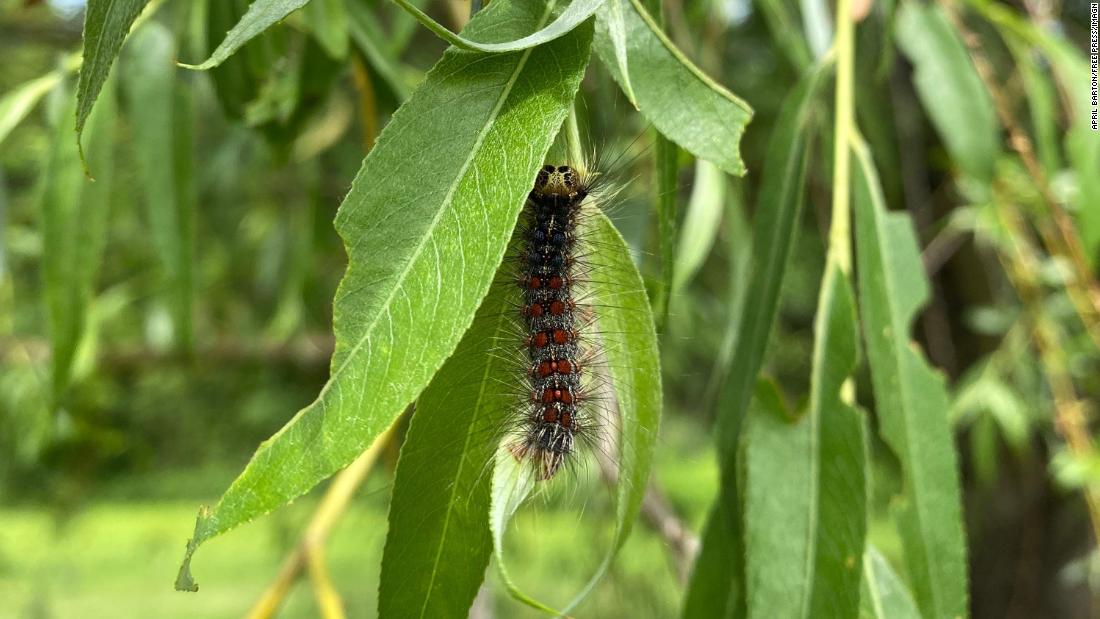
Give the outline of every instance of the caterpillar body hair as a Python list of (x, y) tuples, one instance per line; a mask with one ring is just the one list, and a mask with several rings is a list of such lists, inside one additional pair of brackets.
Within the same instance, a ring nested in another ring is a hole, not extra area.
[(539, 480), (549, 480), (573, 454), (578, 438), (595, 431), (593, 418), (585, 406), (588, 395), (582, 376), (588, 356), (580, 333), (592, 322), (581, 317), (576, 297), (578, 266), (576, 262), (578, 223), (582, 206), (592, 193), (596, 175), (567, 165), (547, 165), (540, 169), (526, 202), (526, 223), (520, 237), (517, 281), (522, 291), (522, 316), (525, 335), (522, 343), (528, 364), (526, 380), (532, 394), (509, 449), (516, 458), (530, 462)]

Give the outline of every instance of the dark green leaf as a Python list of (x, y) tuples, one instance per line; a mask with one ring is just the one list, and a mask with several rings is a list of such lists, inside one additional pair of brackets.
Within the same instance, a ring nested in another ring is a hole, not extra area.
[(77, 145), (71, 138), (75, 120), (72, 107), (60, 118), (43, 182), (42, 203), (44, 293), (49, 313), (53, 394), (55, 403), (69, 383), (74, 356), (86, 329), (95, 280), (101, 261), (110, 206), (117, 107), (112, 79), (103, 84), (103, 94), (87, 120), (88, 154), (95, 166), (96, 180), (86, 178), (79, 160)]
[(514, 347), (514, 306), (508, 293), (515, 283), (499, 276), (452, 357), (447, 361), (418, 400), (396, 472), (379, 592), (379, 617), (465, 617), (481, 583), (493, 547), (488, 522), (493, 457), (497, 449), (501, 424), (517, 404), (514, 394), (500, 386), (513, 381), (514, 364), (499, 352), (501, 347)]
[(865, 146), (853, 145), (857, 165), (853, 165), (859, 286), (863, 329), (881, 434), (900, 461), (904, 486), (898, 523), (910, 576), (918, 605), (925, 617), (964, 617), (967, 613), (967, 579), (966, 542), (962, 525), (956, 454), (947, 415), (950, 405), (942, 376), (931, 369), (910, 340), (909, 331), (915, 313), (928, 297), (928, 289), (912, 224), (906, 215), (887, 213), (874, 165)]
[(981, 181), (988, 182), (992, 179), (994, 162), (999, 150), (999, 128), (991, 98), (980, 79), (963, 43), (939, 6), (906, 1), (896, 16), (896, 37), (900, 47), (915, 68), (914, 83), (920, 100), (956, 165), (965, 172)]
[[(489, 287), (536, 172), (572, 102), (588, 59), (591, 28), (583, 27), (550, 44), (512, 54), (485, 55), (449, 50), (380, 136), (341, 207), (336, 224), (349, 252), (349, 268), (333, 301), (336, 344), (329, 381), (316, 399), (259, 449), (250, 463), (213, 509), (202, 511), (176, 586), (194, 588), (189, 572), (190, 555), (201, 542), (270, 511), (303, 493), (359, 455), (421, 391), (457, 345)], [(545, 24), (550, 14), (535, 3), (495, 3), (472, 19), (466, 31), (474, 35), (520, 36)]]
[(172, 34), (158, 23), (152, 22), (138, 29), (128, 45), (125, 55), (127, 70), (123, 84), (133, 128), (140, 183), (145, 197), (151, 236), (163, 270), (174, 328), (173, 341), (182, 349), (189, 349), (192, 341), (191, 322), (193, 295), (193, 251), (192, 226), (194, 205), (190, 187), (193, 181), (189, 170), (179, 168), (188, 165), (190, 133), (188, 101), (179, 95), (174, 61), (176, 49)]
[(730, 372), (726, 379), (720, 404), (717, 439), (722, 468), (722, 490), (710, 514), (701, 549), (685, 599), (684, 616), (689, 618), (714, 616), (716, 607), (725, 609), (719, 616), (739, 615), (744, 603), (742, 579), (739, 493), (735, 474), (737, 446), (741, 420), (749, 402), (755, 380), (763, 361), (764, 350), (778, 307), (778, 298), (802, 205), (805, 174), (810, 152), (810, 129), (818, 94), (826, 71), (820, 67), (809, 74), (785, 102), (768, 147), (753, 234), (753, 256), (749, 271), (752, 277), (739, 323), (739, 331)]
[(741, 175), (745, 170), (739, 154), (740, 138), (753, 113), (748, 105), (701, 71), (672, 43), (637, 0), (624, 0), (622, 28), (625, 34), (627, 72), (623, 72), (616, 41), (618, 25), (606, 21), (610, 16), (603, 12), (598, 14), (595, 47), (602, 61), (616, 81), (633, 99), (644, 116), (664, 135), (694, 155), (712, 162), (730, 174)]
[(131, 26), (149, 0), (88, 0), (83, 31), (83, 59), (77, 87), (76, 128), (78, 144), (86, 121)]
[(655, 297), (654, 311), (659, 325), (663, 328), (668, 318), (674, 275), (678, 236), (677, 219), (677, 183), (679, 150), (676, 145), (658, 133), (655, 137), (656, 195), (656, 207), (661, 276)]

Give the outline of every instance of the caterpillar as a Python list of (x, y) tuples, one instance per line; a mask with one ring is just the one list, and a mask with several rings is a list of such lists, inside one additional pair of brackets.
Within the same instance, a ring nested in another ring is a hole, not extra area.
[(593, 175), (566, 165), (547, 165), (540, 169), (526, 202), (526, 226), (522, 232), (518, 259), (520, 267), (517, 280), (523, 295), (522, 311), (530, 400), (511, 450), (516, 459), (529, 461), (535, 468), (538, 480), (550, 480), (574, 451), (576, 438), (592, 432), (595, 425), (583, 406), (589, 397), (582, 382), (586, 353), (580, 340), (580, 332), (584, 326), (575, 297), (578, 269), (576, 257), (578, 223), (582, 206), (592, 193)]

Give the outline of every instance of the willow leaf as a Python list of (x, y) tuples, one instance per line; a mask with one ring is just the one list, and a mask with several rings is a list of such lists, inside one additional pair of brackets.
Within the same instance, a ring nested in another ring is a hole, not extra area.
[(753, 253), (749, 270), (753, 275), (745, 298), (752, 301), (745, 304), (739, 319), (738, 335), (729, 374), (725, 379), (719, 413), (717, 439), (723, 474), (721, 493), (711, 512), (704, 532), (701, 550), (687, 590), (683, 614), (689, 618), (714, 616), (715, 604), (725, 605), (719, 616), (740, 616), (744, 605), (739, 494), (735, 473), (737, 446), (741, 420), (749, 403), (756, 378), (763, 361), (765, 346), (777, 312), (779, 292), (784, 276), (802, 206), (805, 173), (810, 153), (810, 129), (819, 90), (826, 70), (820, 67), (805, 78), (798, 88), (787, 97), (769, 142), (753, 233)]
[(493, 548), (488, 523), (492, 464), (498, 441), (497, 431), (518, 401), (506, 387), (516, 367), (498, 352), (501, 346), (514, 346), (514, 308), (507, 293), (514, 283), (498, 277), (458, 347), (419, 398), (401, 453), (396, 473), (379, 592), (379, 617), (465, 617), (482, 581)]
[[(189, 569), (191, 555), (200, 543), (288, 502), (354, 459), (421, 391), (457, 345), (488, 290), (535, 175), (574, 98), (589, 55), (591, 28), (583, 27), (550, 44), (512, 54), (482, 55), (450, 49), (385, 128), (356, 178), (337, 215), (336, 225), (349, 253), (349, 267), (334, 299), (335, 348), (329, 380), (317, 398), (257, 450), (250, 463), (213, 509), (201, 511), (176, 586), (193, 590)], [(477, 36), (490, 32), (506, 36), (535, 30), (549, 19), (549, 10), (539, 3), (495, 3), (472, 19), (466, 31)]]
[[(88, 118), (88, 154), (96, 165), (96, 181), (86, 178), (79, 161), (77, 145), (71, 138), (74, 125), (72, 108), (58, 119), (57, 131), (44, 178), (40, 209), (43, 223), (43, 266), (44, 294), (49, 315), (53, 394), (56, 402), (69, 383), (75, 352), (86, 330), (88, 314), (106, 235), (111, 193), (117, 107), (113, 80), (107, 80), (103, 88), (103, 95)], [(71, 90), (62, 90), (71, 96)]]
[(900, 460), (904, 489), (897, 521), (910, 577), (918, 605), (925, 617), (964, 617), (967, 613), (967, 570), (965, 538), (962, 523), (956, 453), (948, 420), (949, 400), (942, 376), (933, 371), (909, 339), (909, 329), (915, 313), (928, 297), (928, 289), (912, 225), (907, 215), (887, 213), (873, 162), (864, 144), (855, 144), (854, 193), (859, 283), (864, 335), (882, 437)]
[(861, 588), (861, 602), (860, 619), (920, 619), (921, 615), (906, 586), (877, 549), (869, 545), (863, 557), (863, 578)]
[[(11, 132), (30, 112), (33, 108), (42, 98), (62, 81), (63, 76), (60, 71), (54, 71), (29, 81), (0, 97), (0, 143), (1, 145)], [(71, 135), (65, 138), (70, 139)]]
[[(664, 135), (694, 155), (712, 162), (730, 174), (741, 175), (746, 171), (739, 155), (740, 138), (753, 113), (750, 106), (704, 73), (675, 46), (638, 0), (623, 0), (622, 25), (607, 20), (618, 17), (606, 11), (597, 14), (597, 33), (595, 49), (612, 76), (650, 122)], [(624, 32), (625, 62), (617, 32), (620, 28)]]
[[(568, 33), (593, 15), (605, 0), (574, 0), (563, 10), (553, 22), (534, 32), (518, 38), (494, 42), (482, 42), (457, 35), (433, 19), (413, 3), (408, 0), (396, 0), (394, 1), (440, 38), (459, 49), (491, 53), (513, 52), (523, 50), (549, 42)], [(494, 33), (490, 38), (502, 38)]]
[[(586, 222), (581, 236), (597, 249), (599, 276), (591, 281), (588, 299), (595, 309), (598, 332), (602, 340), (607, 382), (614, 394), (618, 413), (618, 446), (618, 475), (615, 484), (614, 538), (596, 572), (584, 588), (561, 612), (567, 613), (583, 600), (605, 573), (629, 535), (639, 512), (649, 476), (660, 417), (662, 399), (656, 335), (652, 314), (641, 277), (632, 260), (628, 246), (608, 218), (598, 213)], [(494, 477), (492, 520), (494, 547), (502, 577), (514, 597), (544, 611), (558, 613), (523, 593), (511, 580), (504, 560), (503, 537), (517, 501), (521, 501), (530, 489), (528, 466), (503, 465), (500, 457)]]
[(865, 437), (860, 413), (841, 399), (841, 389), (855, 367), (857, 358), (857, 332), (853, 297), (847, 280), (833, 262), (828, 263), (817, 312), (809, 404), (798, 418), (786, 412), (775, 387), (767, 383), (757, 389), (744, 437), (746, 588), (748, 617), (828, 618), (856, 616), (860, 604), (859, 587), (867, 513)]
[(129, 30), (149, 0), (88, 0), (83, 31), (83, 60), (79, 75), (77, 88), (76, 127), (78, 144), (86, 121), (99, 94)]

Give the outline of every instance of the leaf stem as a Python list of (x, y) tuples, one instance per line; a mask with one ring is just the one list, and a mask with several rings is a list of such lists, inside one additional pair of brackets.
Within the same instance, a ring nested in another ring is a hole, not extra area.
[(393, 437), (397, 425), (397, 421), (387, 430), (379, 435), (368, 449), (336, 476), (310, 521), (297, 546), (284, 563), (276, 578), (246, 616), (250, 619), (269, 619), (273, 617), (303, 570), (308, 568), (319, 606), (325, 619), (338, 619), (344, 616), (339, 596), (332, 584), (324, 563), (324, 545), (332, 528), (343, 514), (355, 492), (370, 473), (377, 458)]
[(853, 71), (854, 63), (854, 25), (851, 15), (851, 0), (838, 0), (836, 7), (836, 37), (835, 42), (836, 70), (834, 138), (834, 171), (832, 189), (832, 217), (829, 242), (829, 259), (834, 260), (843, 274), (850, 275), (852, 258), (850, 243), (850, 148), (854, 127)]

